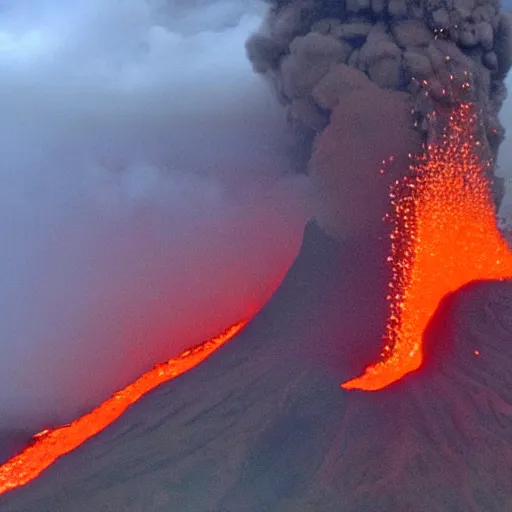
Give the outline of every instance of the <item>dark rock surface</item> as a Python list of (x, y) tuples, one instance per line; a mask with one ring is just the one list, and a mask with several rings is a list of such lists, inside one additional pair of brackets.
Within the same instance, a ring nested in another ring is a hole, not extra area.
[(0, 498), (1, 512), (169, 511), (190, 512), (449, 512), (506, 512), (512, 508), (512, 282), (474, 283), (444, 300), (426, 335), (426, 363), (423, 368), (387, 389), (373, 393), (342, 391), (338, 382), (355, 374), (380, 351), (380, 337), (386, 317), (384, 294), (387, 279), (382, 254), (385, 246), (369, 251), (366, 242), (347, 242), (340, 247), (313, 225), (308, 228), (301, 254), (272, 300), (242, 333), (193, 371), (161, 387), (133, 406), (119, 421), (47, 470), (39, 479)]

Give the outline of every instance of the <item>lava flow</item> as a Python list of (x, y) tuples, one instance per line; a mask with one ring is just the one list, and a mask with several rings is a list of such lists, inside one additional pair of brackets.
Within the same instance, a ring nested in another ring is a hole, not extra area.
[(0, 466), (0, 494), (26, 484), (35, 478), (58, 458), (76, 448), (87, 440), (101, 431), (121, 416), (126, 409), (147, 393), (161, 384), (174, 378), (184, 373), (197, 365), (228, 341), (246, 325), (247, 321), (242, 321), (229, 328), (220, 335), (203, 343), (185, 351), (177, 357), (165, 363), (157, 365), (151, 370), (123, 389), (119, 391), (91, 412), (74, 421), (70, 424), (53, 430), (45, 430), (34, 436), (35, 442), (19, 454)]
[(500, 279), (512, 278), (512, 254), (497, 225), (495, 209), (485, 171), (491, 164), (479, 157), (478, 118), (475, 107), (470, 103), (461, 103), (450, 113), (447, 125), (439, 141), (430, 145), (411, 167), (411, 175), (396, 183), (390, 194), (394, 212), (391, 239), (391, 254), (388, 259), (392, 266), (392, 277), (387, 298), (391, 308), (385, 334), (385, 345), (379, 362), (366, 368), (362, 375), (341, 385), (344, 389), (379, 390), (419, 368), (422, 362), (422, 339), (424, 331), (443, 297), (473, 280)]

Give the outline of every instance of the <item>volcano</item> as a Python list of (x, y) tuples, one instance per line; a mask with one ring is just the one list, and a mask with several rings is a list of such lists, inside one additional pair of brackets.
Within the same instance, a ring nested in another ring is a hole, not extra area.
[(375, 299), (389, 277), (385, 260), (386, 242), (369, 252), (367, 240), (334, 241), (313, 223), (307, 227), (300, 253), (279, 289), (267, 305), (241, 332), (198, 367), (154, 390), (132, 406), (118, 421), (49, 468), (37, 480), (0, 498), (2, 512), (127, 511), (239, 512), (246, 511), (448, 511), (503, 511), (512, 509), (512, 379), (509, 369), (512, 362), (512, 281), (473, 282), (443, 299), (424, 335), (424, 363), (421, 368), (377, 393), (339, 389), (339, 380), (353, 377), (356, 369), (378, 355), (379, 343), (387, 312), (385, 301)]
[[(512, 16), (502, 14), (494, 0), (476, 8), (409, 2), (347, 2), (346, 9), (327, 0), (268, 0), (271, 6), (259, 30), (246, 43), (253, 68), (271, 82), (306, 155), (295, 170), (306, 173), (311, 211), (298, 257), (268, 303), (249, 319), (246, 316), (216, 337), (156, 366), (90, 412), (57, 429), (44, 429), (31, 439), (24, 430), (3, 432), (0, 424), (0, 510), (3, 512), (81, 512), (82, 511), (264, 512), (506, 512), (512, 510), (512, 253), (496, 223), (496, 211), (504, 197), (504, 180), (494, 175), (498, 147), (504, 138), (498, 112), (505, 95), (504, 78), (511, 64)], [(242, 298), (251, 293), (232, 273), (209, 288), (202, 273), (191, 271), (200, 295), (191, 303), (191, 326), (213, 312), (237, 284)], [(274, 226), (266, 216), (254, 224), (237, 225), (254, 248), (291, 250), (292, 258), (299, 247), (281, 237), (258, 238), (258, 232)], [(236, 248), (223, 255), (209, 245), (203, 268), (211, 275), (247, 260)], [(135, 271), (135, 287), (113, 294), (113, 303), (128, 297), (138, 316), (157, 330), (151, 315), (129, 291), (137, 289), (141, 275)], [(44, 351), (52, 369), (71, 369), (71, 376), (59, 386), (71, 391), (74, 380), (70, 365)], [(118, 314), (122, 330), (140, 340), (129, 312)], [(114, 355), (136, 363), (138, 354), (121, 345)], [(39, 386), (28, 366), (5, 364)], [(134, 257), (140, 267), (155, 267), (144, 252)], [(104, 346), (110, 345), (109, 330), (99, 328)], [(252, 277), (263, 265), (253, 264), (246, 273)], [(150, 304), (170, 306), (164, 295)], [(30, 443), (18, 456), (11, 457), (26, 442)], [(31, 354), (37, 369), (43, 361)], [(277, 208), (275, 222), (285, 215)], [(298, 224), (299, 241), (305, 221)]]

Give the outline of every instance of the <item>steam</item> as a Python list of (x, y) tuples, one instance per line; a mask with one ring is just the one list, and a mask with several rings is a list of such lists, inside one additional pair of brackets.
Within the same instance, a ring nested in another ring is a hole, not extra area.
[[(418, 150), (437, 130), (433, 113), (440, 107), (448, 107), (458, 99), (463, 88), (479, 104), (482, 114), (484, 144), (490, 156), (495, 158), (505, 133), (498, 115), (506, 94), (504, 79), (512, 62), (512, 16), (501, 11), (497, 0), (451, 2), (424, 0), (349, 0), (342, 2), (315, 0), (269, 0), (270, 10), (259, 31), (247, 43), (248, 54), (256, 71), (265, 75), (272, 84), (292, 123), (310, 145), (312, 157), (307, 168), (319, 197), (319, 218), (326, 229), (341, 239), (375, 229), (385, 211), (384, 201), (390, 183), (407, 172), (407, 154)], [(495, 201), (499, 206), (504, 194), (504, 184), (491, 167), (489, 173), (494, 182)], [(385, 168), (381, 179), (376, 172), (385, 161)]]
[(277, 286), (298, 251), (305, 222), (309, 216), (307, 180), (293, 175), (285, 118), (259, 76), (254, 75), (245, 55), (244, 42), (261, 21), (262, 6), (252, 1), (186, 2), (176, 1), (115, 0), (29, 0), (1, 3), (0, 36), (0, 219), (0, 416), (4, 425), (30, 428), (68, 420), (100, 401), (150, 367), (211, 336), (259, 309)]

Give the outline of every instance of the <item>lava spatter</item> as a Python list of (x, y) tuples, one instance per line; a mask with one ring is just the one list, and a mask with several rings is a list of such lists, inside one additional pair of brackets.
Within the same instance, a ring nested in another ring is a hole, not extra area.
[(387, 299), (389, 303), (390, 312), (385, 334), (385, 344), (380, 361), (366, 368), (362, 375), (341, 384), (344, 389), (379, 390), (400, 379), (405, 375), (418, 369), (422, 362), (422, 339), (424, 331), (443, 297), (473, 280), (500, 279), (512, 278), (512, 254), (496, 223), (496, 214), (485, 169), (491, 164), (479, 157), (478, 118), (475, 106), (469, 102), (463, 102), (454, 107), (449, 116), (447, 125), (438, 141), (431, 143), (412, 165), (410, 175), (395, 184), (390, 193), (394, 223), (391, 235), (391, 253), (389, 257), (392, 273)]
[(123, 389), (119, 391), (91, 412), (74, 421), (70, 424), (53, 430), (45, 430), (34, 436), (34, 442), (22, 452), (0, 466), (0, 494), (24, 485), (34, 479), (60, 457), (70, 452), (101, 431), (121, 416), (125, 410), (137, 401), (144, 395), (164, 382), (171, 380), (196, 366), (233, 337), (246, 325), (247, 321), (242, 321), (229, 328), (220, 335), (203, 343), (185, 351), (177, 357), (156, 366), (151, 370)]

